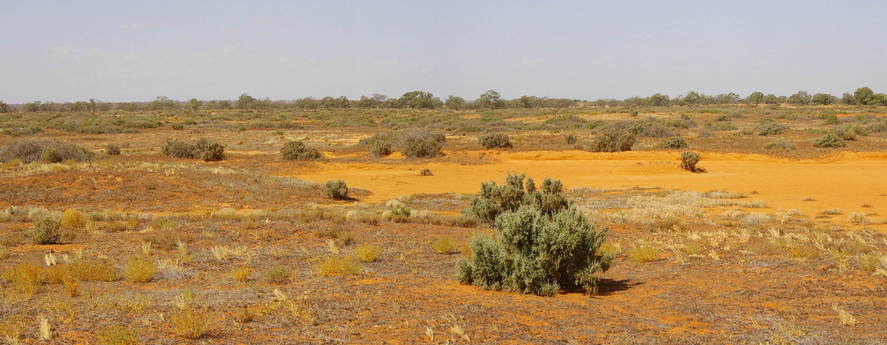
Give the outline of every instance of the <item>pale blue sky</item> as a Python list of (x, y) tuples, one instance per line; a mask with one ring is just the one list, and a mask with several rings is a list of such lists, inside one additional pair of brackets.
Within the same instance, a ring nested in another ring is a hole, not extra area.
[(284, 99), (326, 95), (355, 97), (377, 93), (396, 97), (409, 90), (427, 90), (443, 98), (451, 94), (474, 98), (486, 89), (496, 89), (506, 98), (530, 95), (589, 99), (643, 96), (660, 91), (673, 96), (693, 89), (710, 94), (736, 92), (744, 96), (755, 90), (785, 95), (801, 90), (839, 94), (865, 85), (887, 93), (887, 1), (345, 1), (168, 1), (78, 1), (0, 0), (0, 100), (12, 103), (40, 100), (69, 101), (96, 98), (108, 101), (149, 100), (162, 94), (174, 99), (231, 99), (244, 92), (261, 98)]

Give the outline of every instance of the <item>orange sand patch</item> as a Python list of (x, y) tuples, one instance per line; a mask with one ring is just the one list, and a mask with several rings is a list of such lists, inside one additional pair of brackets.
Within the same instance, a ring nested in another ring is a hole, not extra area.
[[(523, 173), (537, 179), (552, 177), (561, 179), (567, 187), (619, 188), (640, 187), (653, 187), (697, 191), (720, 189), (747, 193), (758, 192), (750, 198), (765, 200), (773, 210), (794, 208), (809, 216), (830, 208), (840, 208), (847, 214), (854, 212), (879, 213), (882, 218), (887, 206), (887, 173), (887, 152), (841, 152), (818, 159), (794, 160), (755, 154), (721, 153), (702, 153), (703, 161), (699, 164), (709, 172), (701, 174), (695, 174), (679, 169), (678, 152), (643, 152), (597, 153), (578, 151), (549, 151), (517, 152), (477, 151), (473, 152), (452, 152), (451, 156), (483, 156), (490, 164), (467, 165), (451, 162), (431, 161), (425, 164), (404, 164), (324, 163), (286, 173), (306, 180), (322, 182), (334, 179), (344, 179), (351, 186), (370, 190), (374, 194), (361, 201), (368, 202), (381, 202), (406, 194), (458, 192), (456, 193), (475, 193), (481, 182), (493, 180), (502, 181), (508, 172)], [(418, 171), (429, 167), (435, 176), (419, 176)], [(816, 201), (801, 201), (806, 197), (812, 197)], [(861, 208), (861, 204), (869, 204), (871, 208)]]

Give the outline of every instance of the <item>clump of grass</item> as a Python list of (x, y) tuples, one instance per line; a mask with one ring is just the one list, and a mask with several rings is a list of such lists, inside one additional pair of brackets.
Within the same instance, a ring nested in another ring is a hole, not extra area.
[(79, 230), (85, 228), (88, 221), (88, 219), (85, 215), (73, 208), (67, 208), (61, 215), (59, 222), (60, 227), (66, 229)]
[(317, 270), (320, 275), (329, 276), (339, 276), (359, 274), (362, 273), (363, 269), (359, 263), (353, 257), (328, 257), (317, 265)]
[(832, 209), (828, 209), (821, 212), (821, 214), (826, 215), (839, 215), (843, 213), (843, 212), (841, 209), (837, 208), (830, 208)]
[(102, 331), (99, 336), (99, 345), (141, 345), (135, 332), (130, 329), (120, 326), (116, 326)]
[(69, 263), (64, 266), (69, 274), (75, 278), (84, 281), (113, 281), (118, 279), (118, 275), (112, 264), (106, 260), (94, 259), (87, 259), (81, 258)]
[(649, 245), (639, 245), (629, 249), (628, 253), (628, 257), (632, 260), (638, 262), (651, 262), (656, 260), (659, 256), (660, 251), (657, 247)]
[(235, 322), (243, 324), (253, 322), (257, 316), (257, 312), (252, 308), (244, 306), (238, 312), (234, 313)]
[(288, 284), (291, 280), (291, 272), (284, 267), (280, 266), (274, 266), (263, 273), (262, 277), (264, 281), (270, 284), (280, 285), (284, 284)]
[(432, 249), (435, 253), (440, 254), (453, 254), (457, 252), (456, 241), (449, 237), (442, 237), (435, 239), (432, 243)]
[(254, 269), (248, 266), (242, 266), (232, 271), (232, 276), (235, 281), (240, 282), (247, 282), (251, 279), (253, 272), (254, 274)]
[(30, 296), (38, 293), (45, 280), (42, 269), (39, 265), (24, 263), (20, 263), (2, 271), (2, 277), (5, 281), (10, 282), (15, 289), (22, 293)]
[(107, 155), (111, 156), (116, 155), (120, 155), (121, 153), (121, 148), (117, 145), (113, 144), (109, 144), (108, 146), (107, 144), (105, 151)]
[(355, 249), (358, 260), (367, 263), (376, 261), (381, 253), (382, 249), (379, 245), (364, 244), (359, 246)]
[(172, 314), (170, 319), (172, 323), (175, 334), (181, 337), (189, 339), (198, 339), (203, 337), (211, 331), (212, 327), (212, 315), (205, 310), (201, 310), (189, 307), (178, 311)]
[(80, 280), (76, 278), (72, 277), (65, 277), (62, 281), (64, 288), (65, 293), (70, 297), (76, 297), (80, 295), (80, 289), (79, 291), (80, 284)]
[(848, 219), (851, 223), (861, 225), (870, 223), (870, 220), (867, 218), (865, 213), (854, 212), (854, 213), (849, 214)]
[(146, 283), (151, 281), (157, 273), (157, 269), (153, 261), (149, 257), (141, 256), (137, 256), (129, 259), (126, 263), (123, 270), (123, 276), (127, 281), (135, 283)]
[(845, 326), (849, 326), (851, 327), (856, 325), (857, 321), (854, 316), (844, 309), (837, 305), (833, 305), (832, 308), (838, 315), (841, 325)]

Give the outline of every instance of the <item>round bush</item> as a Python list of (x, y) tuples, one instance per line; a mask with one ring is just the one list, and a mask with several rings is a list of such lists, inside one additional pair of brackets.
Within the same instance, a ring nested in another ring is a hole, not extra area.
[(626, 130), (618, 129), (610, 129), (600, 134), (593, 139), (588, 149), (595, 152), (611, 152), (630, 151), (636, 140), (635, 135)]
[(480, 144), (485, 148), (489, 149), (496, 148), (511, 148), (512, 144), (508, 135), (500, 133), (491, 133), (480, 137), (479, 140)]
[(373, 156), (380, 157), (385, 157), (391, 155), (393, 152), (393, 148), (390, 142), (385, 141), (381, 140), (374, 140), (370, 145), (370, 151)]
[(106, 147), (106, 151), (105, 149), (107, 155), (119, 155), (121, 154), (121, 150), (119, 146), (114, 144), (110, 144)]
[(61, 234), (60, 233), (60, 223), (51, 219), (42, 219), (35, 224), (31, 230), (32, 243), (37, 244), (56, 244), (60, 243)]
[(325, 187), (325, 194), (329, 197), (338, 200), (345, 200), (349, 199), (348, 192), (348, 188), (345, 182), (341, 180), (335, 180), (326, 182)]
[(696, 164), (700, 161), (701, 157), (698, 153), (689, 151), (685, 152), (682, 152), (680, 157), (681, 159), (681, 167), (686, 170), (693, 172), (697, 172), (698, 170)]
[(316, 149), (307, 147), (302, 141), (291, 141), (284, 145), (281, 151), (282, 158), (285, 160), (314, 160), (322, 158), (322, 154)]
[(757, 130), (758, 135), (763, 136), (772, 135), (776, 135), (784, 133), (786, 127), (773, 121), (763, 121), (758, 125)]
[(842, 147), (846, 146), (845, 141), (841, 137), (837, 135), (832, 133), (828, 133), (818, 138), (814, 142), (814, 146), (822, 148), (831, 148)]
[(403, 133), (400, 137), (400, 144), (402, 152), (408, 157), (413, 158), (423, 158), (436, 157), (443, 154), (442, 149), (446, 141), (444, 135), (430, 132), (426, 130), (411, 130)]
[(688, 145), (684, 139), (682, 137), (676, 136), (677, 137), (672, 137), (665, 141), (662, 146), (666, 149), (683, 149), (688, 147)]

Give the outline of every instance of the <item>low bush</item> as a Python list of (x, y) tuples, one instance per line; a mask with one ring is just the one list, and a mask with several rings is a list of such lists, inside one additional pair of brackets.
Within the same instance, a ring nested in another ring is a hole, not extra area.
[(701, 158), (699, 154), (695, 152), (688, 151), (682, 152), (680, 157), (681, 161), (681, 168), (693, 172), (697, 172), (700, 170), (696, 166), (698, 162), (699, 162)]
[(181, 337), (191, 339), (198, 339), (204, 337), (212, 328), (212, 315), (206, 310), (200, 310), (189, 307), (173, 313), (170, 317), (175, 334)]
[(158, 271), (153, 261), (150, 257), (142, 256), (137, 256), (129, 259), (126, 263), (123, 269), (123, 276), (127, 281), (135, 283), (145, 283), (149, 282), (154, 278)]
[(816, 139), (813, 144), (815, 147), (826, 148), (844, 147), (846, 145), (843, 139), (839, 136), (833, 133), (828, 133)]
[(597, 152), (611, 152), (630, 151), (636, 140), (636, 136), (626, 129), (617, 129), (609, 129), (597, 135), (592, 141), (588, 148), (590, 151)]
[(481, 136), (479, 139), (480, 144), (485, 148), (489, 149), (498, 148), (511, 148), (512, 144), (508, 135), (501, 133), (492, 133)]
[(756, 129), (757, 134), (761, 136), (776, 135), (783, 134), (786, 129), (786, 126), (782, 125), (771, 120), (767, 120), (760, 122)]
[(98, 345), (141, 345), (135, 332), (126, 328), (117, 326), (103, 331), (99, 335)]
[(315, 160), (323, 158), (323, 155), (316, 149), (308, 147), (301, 141), (291, 141), (284, 145), (280, 152), (284, 160)]
[(456, 242), (452, 238), (446, 237), (442, 237), (437, 239), (432, 242), (432, 249), (435, 253), (440, 254), (453, 254), (457, 252), (456, 246)]
[(121, 154), (121, 150), (119, 146), (114, 144), (109, 144), (108, 146), (107, 144), (105, 151), (107, 155), (119, 155)]
[(320, 275), (329, 276), (338, 276), (358, 274), (364, 270), (359, 263), (352, 257), (328, 257), (317, 265), (317, 270)]
[(507, 211), (496, 218), (495, 226), (498, 236), (497, 240), (485, 235), (475, 236), (470, 243), (471, 259), (459, 261), (459, 278), (462, 283), (474, 285), (489, 289), (514, 291), (549, 296), (564, 288), (581, 288), (590, 294), (596, 291), (598, 280), (597, 274), (609, 268), (612, 258), (599, 250), (607, 235), (607, 229), (592, 225), (581, 212), (573, 207), (563, 209), (549, 216), (544, 214), (540, 209), (530, 206), (522, 206), (516, 211)]
[(763, 144), (764, 149), (770, 150), (774, 150), (781, 149), (785, 151), (793, 151), (797, 147), (791, 142), (784, 139), (778, 139), (767, 143)]
[(34, 224), (31, 230), (31, 236), (33, 244), (39, 244), (43, 245), (48, 244), (56, 244), (60, 243), (61, 235), (59, 222), (47, 218), (41, 220)]
[(575, 135), (569, 134), (571, 135), (565, 135), (564, 138), (565, 142), (570, 145), (573, 145), (577, 143), (577, 138)]
[(431, 158), (443, 155), (442, 148), (444, 147), (446, 140), (444, 135), (424, 130), (407, 130), (399, 135), (399, 146), (404, 155), (410, 158)]
[(356, 251), (356, 257), (362, 262), (368, 263), (376, 261), (381, 253), (381, 247), (377, 245), (364, 244), (358, 246), (355, 251)]
[(166, 156), (173, 158), (200, 159), (207, 161), (219, 161), (225, 159), (224, 150), (224, 146), (218, 143), (210, 141), (206, 139), (199, 139), (191, 143), (184, 142), (170, 139), (166, 141), (162, 147), (162, 153)]
[(60, 227), (66, 229), (83, 229), (86, 225), (89, 219), (82, 213), (73, 208), (69, 208), (62, 212), (59, 222)]
[(373, 156), (380, 157), (385, 157), (391, 155), (393, 152), (393, 147), (391, 143), (387, 141), (381, 140), (375, 140), (370, 145), (370, 152)]
[(672, 137), (665, 141), (662, 145), (663, 148), (668, 149), (683, 149), (688, 147), (687, 143), (686, 142), (682, 137), (676, 136), (677, 137)]
[(72, 144), (54, 140), (19, 140), (6, 145), (0, 149), (0, 162), (7, 162), (13, 160), (18, 160), (24, 163), (28, 163), (40, 161), (51, 163), (58, 163), (66, 160), (81, 161), (86, 161), (90, 160), (94, 157), (93, 153), (79, 146)]
[(232, 276), (235, 281), (240, 282), (246, 282), (250, 280), (254, 271), (251, 267), (247, 266), (243, 266), (236, 269), (232, 272)]
[(270, 284), (280, 285), (289, 283), (291, 279), (291, 272), (284, 267), (280, 266), (274, 266), (263, 273), (262, 280)]
[(349, 200), (348, 192), (348, 188), (345, 182), (341, 180), (327, 181), (324, 187), (325, 195), (333, 199), (340, 200)]

